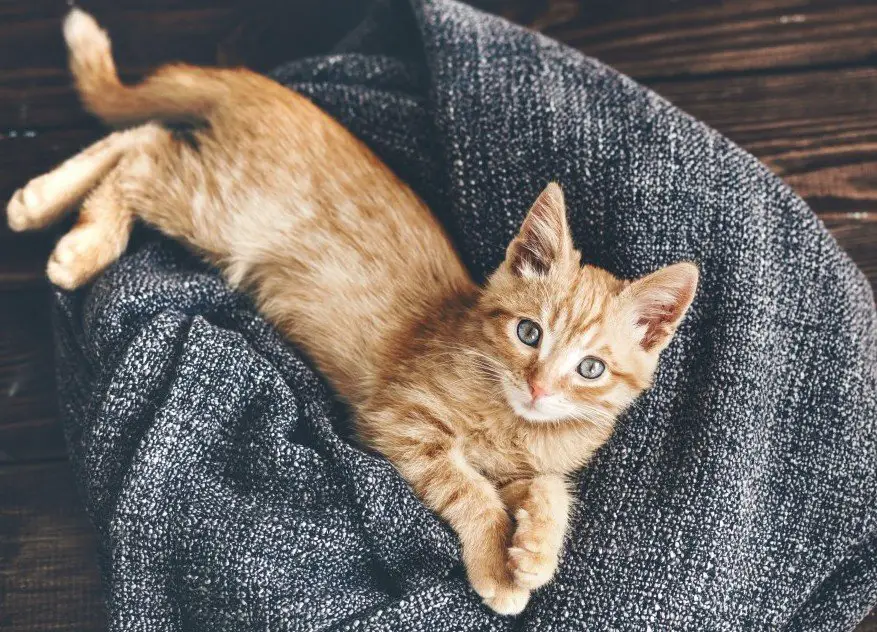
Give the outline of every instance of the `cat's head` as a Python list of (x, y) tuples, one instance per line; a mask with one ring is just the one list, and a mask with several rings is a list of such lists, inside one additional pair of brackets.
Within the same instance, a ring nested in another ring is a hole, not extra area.
[(480, 344), (484, 371), (518, 417), (529, 422), (580, 420), (607, 427), (651, 383), (660, 352), (668, 345), (695, 295), (699, 276), (698, 267), (690, 262), (675, 263), (634, 281), (621, 280), (604, 270), (580, 263), (580, 254), (574, 248), (567, 221), (563, 195), (559, 186), (552, 182), (540, 195), (508, 248), (505, 260), (489, 279), (477, 305), (484, 333)]

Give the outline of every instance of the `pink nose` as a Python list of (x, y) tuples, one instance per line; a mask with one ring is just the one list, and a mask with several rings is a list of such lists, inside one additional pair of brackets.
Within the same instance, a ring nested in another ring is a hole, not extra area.
[(549, 393), (549, 389), (544, 385), (537, 381), (532, 380), (528, 382), (531, 395), (534, 402), (541, 397), (546, 395)]

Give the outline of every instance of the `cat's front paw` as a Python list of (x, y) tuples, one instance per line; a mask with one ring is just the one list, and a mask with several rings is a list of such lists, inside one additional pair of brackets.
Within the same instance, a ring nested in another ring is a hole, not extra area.
[(523, 589), (534, 590), (542, 586), (552, 579), (558, 566), (559, 548), (557, 542), (556, 526), (548, 522), (536, 521), (525, 509), (519, 509), (515, 515), (517, 525), (508, 554), (508, 566), (516, 585)]
[(490, 576), (470, 577), (470, 582), (473, 588), (487, 606), (497, 613), (506, 616), (520, 614), (528, 603), (530, 595), (530, 591), (519, 586), (507, 576), (494, 577)]

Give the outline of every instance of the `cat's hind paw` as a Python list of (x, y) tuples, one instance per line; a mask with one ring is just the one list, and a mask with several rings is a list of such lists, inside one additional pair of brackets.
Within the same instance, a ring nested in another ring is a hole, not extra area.
[(121, 252), (97, 225), (76, 227), (59, 241), (52, 254), (47, 266), (47, 275), (52, 283), (66, 290), (74, 290), (91, 281), (119, 256)]
[(7, 222), (11, 230), (18, 232), (43, 229), (56, 221), (71, 208), (73, 201), (71, 194), (75, 191), (75, 183), (70, 181), (71, 167), (61, 167), (52, 172), (35, 178), (14, 193), (7, 205)]
[(7, 205), (7, 222), (11, 230), (18, 232), (38, 229), (44, 227), (42, 205), (37, 189), (29, 185), (16, 191)]

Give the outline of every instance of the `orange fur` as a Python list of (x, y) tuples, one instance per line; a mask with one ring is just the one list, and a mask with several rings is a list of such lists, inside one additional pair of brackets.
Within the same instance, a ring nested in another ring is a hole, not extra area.
[[(252, 292), (262, 313), (308, 354), (355, 411), (361, 440), (390, 459), (426, 504), (446, 519), (459, 535), (470, 583), (490, 607), (505, 615), (522, 611), (532, 591), (551, 579), (559, 561), (571, 501), (565, 476), (583, 466), (611, 434), (616, 417), (651, 383), (660, 352), (669, 342), (697, 290), (698, 269), (690, 263), (675, 264), (632, 283), (580, 263), (568, 230), (563, 194), (551, 183), (534, 205), (500, 267), (482, 288), (473, 283), (443, 230), (419, 198), (350, 133), (306, 99), (261, 76), (245, 71), (172, 66), (132, 88), (118, 82), (107, 36), (88, 15), (75, 9), (64, 23), (72, 70), (86, 107), (112, 124), (138, 125), (113, 134), (20, 190), (8, 204), (8, 222), (17, 231), (44, 227), (84, 197), (77, 226), (60, 241), (46, 270), (54, 283), (71, 290), (89, 281), (123, 252), (135, 216), (187, 244), (220, 269), (230, 284)], [(602, 360), (606, 372), (590, 380), (576, 372), (579, 362), (588, 355)], [(522, 318), (535, 322), (542, 333), (537, 345), (526, 345), (517, 334)], [(182, 137), (149, 120), (198, 122)]]

